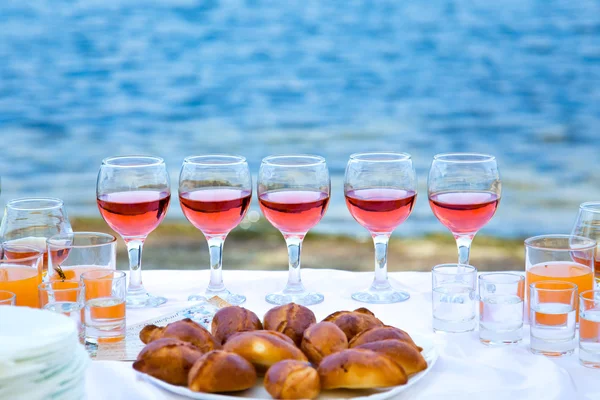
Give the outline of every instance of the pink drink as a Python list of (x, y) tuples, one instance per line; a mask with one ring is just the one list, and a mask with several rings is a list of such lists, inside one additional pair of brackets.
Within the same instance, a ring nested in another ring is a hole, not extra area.
[(166, 192), (145, 190), (139, 191), (118, 192), (100, 195), (97, 200), (100, 212), (103, 217), (110, 227), (124, 237), (141, 237), (146, 236), (158, 226), (166, 214), (170, 200), (170, 194)]
[(264, 193), (259, 196), (259, 200), (261, 209), (266, 218), (278, 229), (285, 234), (290, 233), (305, 234), (320, 221), (326, 210), (329, 202), (329, 194), (319, 191), (287, 190), (273, 191)]
[(430, 195), (429, 202), (434, 214), (452, 233), (459, 234), (474, 234), (487, 224), (494, 214), (497, 208), (500, 199), (496, 193), (484, 191), (459, 191), (455, 192), (441, 192)]
[(368, 189), (363, 189), (353, 190), (346, 193), (346, 204), (351, 214), (355, 219), (360, 224), (371, 232), (376, 233), (391, 233), (395, 228), (406, 220), (412, 211), (416, 197), (416, 192), (408, 190), (387, 188), (372, 188)]
[(184, 214), (191, 223), (205, 234), (226, 234), (238, 225), (246, 213), (250, 203), (251, 197), (251, 191), (233, 188), (211, 188), (209, 189), (201, 189), (180, 194), (180, 203)]

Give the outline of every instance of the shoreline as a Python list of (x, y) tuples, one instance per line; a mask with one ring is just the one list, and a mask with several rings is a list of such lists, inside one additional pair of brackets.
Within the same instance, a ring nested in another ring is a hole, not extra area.
[[(187, 222), (169, 222), (161, 224), (147, 239), (143, 254), (143, 270), (160, 269), (207, 269), (209, 260), (208, 247), (203, 234)], [(268, 270), (287, 270), (287, 249), (282, 235), (267, 222), (258, 222), (245, 229), (236, 228), (228, 236), (224, 247), (223, 264), (225, 270), (253, 269)], [(340, 269), (351, 271), (372, 271), (374, 267), (374, 249), (370, 239), (361, 240), (351, 236), (309, 233), (304, 242), (302, 252), (302, 268)], [(429, 271), (436, 264), (457, 262), (457, 250), (454, 240), (449, 233), (438, 233), (414, 237), (391, 237), (388, 250), (388, 271)], [(504, 270), (524, 270), (524, 251), (522, 239), (508, 239), (482, 235), (475, 237), (471, 251), (471, 263), (481, 271)], [(127, 255), (124, 243), (101, 218), (74, 217), (70, 219), (74, 231), (96, 231), (114, 234), (118, 239), (117, 265), (119, 269), (128, 269)]]

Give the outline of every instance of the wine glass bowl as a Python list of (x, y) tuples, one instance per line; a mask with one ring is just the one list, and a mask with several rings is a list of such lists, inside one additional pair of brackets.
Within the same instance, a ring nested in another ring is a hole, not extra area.
[(187, 299), (191, 301), (205, 300), (214, 296), (218, 296), (231, 304), (238, 305), (246, 301), (245, 296), (231, 293), (224, 285), (222, 277), (222, 252), (225, 239), (229, 232), (237, 226), (243, 219), (249, 207), (252, 194), (252, 182), (248, 165), (244, 157), (227, 155), (204, 155), (188, 157), (183, 161), (179, 182), (179, 198), (183, 213), (192, 225), (201, 231), (207, 240), (209, 246), (211, 275), (209, 284), (204, 296), (200, 295), (192, 295)]
[(127, 246), (130, 269), (129, 282), (127, 290), (127, 306), (132, 308), (155, 307), (165, 303), (166, 298), (153, 296), (146, 291), (142, 283), (141, 266), (143, 244), (147, 236), (159, 225), (166, 215), (171, 198), (169, 178), (164, 160), (158, 157), (146, 156), (118, 156), (104, 159), (101, 165), (97, 181), (97, 202), (100, 213), (109, 226), (123, 238)]
[(459, 254), (458, 259), (458, 264), (469, 264), (469, 258), (471, 242), (478, 231), (489, 222), (495, 213), (499, 204), (501, 196), (501, 181), (495, 157), (490, 155), (473, 153), (446, 153), (435, 155), (430, 169), (428, 181), (428, 194), (430, 206), (437, 219), (450, 230), (456, 240)]
[(262, 160), (258, 181), (258, 192), (260, 208), (268, 221), (282, 233), (288, 246), (289, 268), (289, 275), (287, 284), (283, 291), (266, 295), (267, 302), (279, 305), (293, 302), (303, 305), (309, 305), (321, 303), (324, 298), (322, 294), (307, 291), (302, 283), (300, 273), (300, 258), (302, 242), (307, 232), (320, 221), (328, 207), (330, 195), (330, 177), (325, 159), (319, 156), (305, 155), (283, 155), (266, 157)]
[[(571, 234), (586, 237), (594, 240), (598, 243), (600, 243), (600, 201), (593, 201), (589, 202), (585, 202), (580, 205), (578, 214)], [(600, 252), (596, 249), (594, 260), (594, 264), (595, 278), (596, 282), (600, 282)], [(574, 258), (577, 262), (577, 257), (575, 254)]]
[(344, 187), (344, 192), (347, 206), (350, 213), (359, 224), (369, 231), (374, 240), (375, 250), (375, 274), (373, 282), (368, 289), (352, 294), (352, 298), (358, 301), (369, 303), (384, 304), (404, 301), (411, 297), (408, 293), (394, 289), (389, 282), (387, 275), (387, 250), (389, 238), (394, 230), (408, 218), (411, 213), (415, 203), (417, 194), (416, 187), (416, 175), (410, 155), (405, 153), (381, 152), (379, 153), (360, 153), (351, 155), (346, 168)]

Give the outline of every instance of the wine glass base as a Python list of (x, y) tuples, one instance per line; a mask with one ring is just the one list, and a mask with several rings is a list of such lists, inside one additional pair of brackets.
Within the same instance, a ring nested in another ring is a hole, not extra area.
[(406, 292), (391, 289), (387, 290), (377, 290), (367, 289), (367, 290), (354, 293), (351, 296), (354, 300), (365, 303), (374, 304), (388, 304), (402, 302), (407, 300), (410, 298), (410, 294)]
[(318, 304), (324, 301), (324, 297), (322, 294), (313, 292), (287, 293), (283, 292), (276, 293), (270, 294), (265, 297), (265, 300), (269, 303), (277, 305), (282, 305), (290, 303), (294, 303), (305, 306), (313, 305)]
[(208, 291), (203, 295), (191, 295), (188, 297), (188, 301), (201, 301), (205, 302), (212, 297), (217, 296), (228, 303), (232, 305), (238, 305), (242, 304), (246, 301), (246, 297), (242, 295), (234, 294), (227, 290), (218, 292)]
[(145, 291), (140, 294), (127, 294), (126, 301), (126, 306), (129, 308), (150, 308), (157, 307), (167, 302), (166, 298), (158, 296), (154, 296)]

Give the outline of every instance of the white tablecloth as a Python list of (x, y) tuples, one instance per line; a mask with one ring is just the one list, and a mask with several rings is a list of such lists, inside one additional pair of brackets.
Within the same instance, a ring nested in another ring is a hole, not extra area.
[[(432, 371), (420, 382), (397, 398), (414, 400), (453, 399), (474, 399), (497, 400), (538, 399), (551, 400), (600, 399), (600, 371), (579, 366), (577, 355), (554, 359), (533, 355), (528, 350), (528, 331), (524, 332), (526, 339), (519, 345), (492, 349), (479, 343), (477, 332), (462, 334), (434, 334), (432, 330), (431, 289), (431, 273), (413, 272), (390, 273), (392, 284), (409, 292), (412, 297), (406, 302), (388, 305), (366, 305), (385, 323), (399, 327), (411, 333), (430, 336), (436, 343), (440, 356)], [(88, 371), (87, 378), (88, 400), (181, 399), (140, 379), (131, 367), (131, 363), (120, 362), (94, 361)], [(149, 291), (167, 297), (169, 301), (158, 309), (127, 310), (127, 323), (136, 323), (190, 306), (186, 299), (189, 294), (202, 292), (208, 281), (208, 270), (196, 271), (147, 271), (143, 273), (144, 283)], [(350, 294), (369, 285), (372, 279), (372, 273), (359, 273), (331, 270), (304, 270), (301, 275), (307, 288), (321, 292), (325, 295), (325, 302), (311, 307), (319, 320), (335, 311), (354, 309), (365, 305), (351, 299)], [(247, 301), (243, 306), (255, 312), (261, 318), (271, 305), (264, 301), (265, 294), (282, 289), (286, 282), (287, 272), (247, 271), (224, 271), (224, 279), (229, 290), (247, 295)]]

